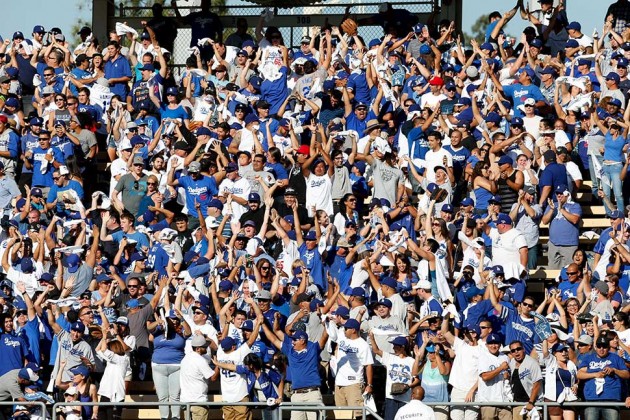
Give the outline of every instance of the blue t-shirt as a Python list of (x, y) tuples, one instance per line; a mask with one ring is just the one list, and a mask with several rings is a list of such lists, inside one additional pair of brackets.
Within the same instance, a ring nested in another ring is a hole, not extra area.
[[(119, 55), (116, 59), (106, 61), (104, 67), (105, 75), (105, 79), (126, 77), (132, 78), (131, 68), (128, 60), (123, 55)], [(113, 83), (110, 83), (109, 89), (114, 95), (118, 95), (124, 100), (127, 96), (128, 90), (128, 86), (127, 82), (117, 82)]]
[(154, 344), (154, 349), (151, 362), (159, 364), (180, 364), (184, 356), (184, 352), (186, 340), (179, 334), (170, 331), (168, 338), (164, 337), (163, 330), (158, 335), (154, 335), (153, 346)]
[(347, 88), (353, 91), (354, 95), (354, 101), (368, 104), (371, 100), (370, 90), (368, 85), (365, 71), (361, 70), (361, 72), (353, 72), (349, 75), (347, 84)]
[(287, 356), (288, 360), (288, 365), (287, 369), (292, 379), (292, 389), (296, 389), (321, 386), (321, 381), (318, 369), (319, 367), (320, 354), (321, 350), (318, 343), (308, 341), (306, 351), (298, 352), (294, 350), (291, 339), (286, 334), (281, 347), (281, 352)]
[[(549, 227), (549, 231), (550, 241), (557, 246), (577, 246), (579, 243), (579, 219), (578, 223), (574, 224), (568, 221), (561, 212), (558, 211), (557, 207), (552, 210), (551, 207), (547, 207), (547, 212), (553, 212), (554, 214)], [(563, 205), (564, 207), (569, 213), (581, 216), (582, 212), (581, 205), (577, 203), (568, 202)]]
[[(539, 186), (541, 189), (546, 186), (552, 186), (552, 191), (559, 185), (566, 185), (567, 181), (567, 174), (565, 166), (554, 162), (547, 165), (543, 171), (540, 177)], [(555, 202), (555, 194), (551, 193), (549, 198), (552, 198)]]
[[(20, 142), (20, 147), (21, 153), (25, 154), (28, 150), (32, 152), (39, 146), (38, 140), (38, 136), (35, 135), (30, 131), (21, 137)], [(33, 169), (29, 169), (24, 165), (22, 168), (22, 173), (31, 173)]]
[(262, 99), (266, 100), (271, 105), (270, 108), (269, 115), (277, 114), (282, 104), (289, 94), (286, 79), (288, 71), (287, 67), (283, 66), (278, 70), (283, 75), (274, 81), (264, 80), (261, 85), (261, 93)]
[[(605, 382), (601, 393), (597, 394), (595, 379), (589, 379), (585, 381), (584, 388), (584, 396), (587, 401), (621, 401), (625, 396), (623, 392), (625, 388), (623, 381), (614, 373), (603, 378)], [(609, 353), (605, 358), (601, 358), (594, 352), (585, 356), (579, 363), (579, 369), (586, 368), (587, 373), (594, 373), (599, 372), (607, 367), (622, 370), (627, 369), (622, 359), (617, 354)]]
[(620, 163), (624, 161), (623, 156), (623, 148), (626, 144), (626, 139), (622, 136), (618, 136), (617, 138), (613, 138), (610, 131), (606, 133), (605, 138), (604, 149), (605, 147), (604, 156), (604, 160), (618, 162)]
[(83, 199), (84, 195), (84, 191), (80, 183), (74, 180), (70, 180), (66, 186), (60, 187), (55, 184), (51, 187), (48, 195), (46, 201), (49, 204), (55, 202), (57, 199), (57, 205), (56, 203), (57, 211), (59, 212), (63, 211), (62, 205), (63, 201), (61, 198), (61, 194), (65, 191), (71, 190), (75, 191), (79, 198)]
[(12, 333), (4, 333), (0, 335), (0, 353), (2, 356), (0, 359), (0, 376), (12, 370), (24, 367), (24, 361), (29, 352), (27, 343), (20, 337)]
[(321, 291), (326, 292), (328, 284), (324, 274), (324, 266), (321, 255), (316, 246), (313, 250), (308, 250), (304, 242), (299, 248), (300, 259), (304, 262), (312, 277), (315, 285), (319, 287)]
[(196, 216), (195, 201), (199, 202), (201, 206), (201, 211), (204, 217), (207, 217), (207, 206), (214, 196), (218, 195), (218, 187), (214, 177), (203, 176), (197, 180), (193, 180), (190, 176), (183, 176), (178, 179), (180, 185), (185, 189), (186, 203), (188, 214), (192, 216)]
[(512, 98), (514, 115), (520, 117), (524, 116), (524, 113), (517, 107), (524, 103), (526, 99), (531, 98), (535, 99), (535, 101), (546, 101), (539, 88), (534, 85), (525, 86), (519, 83), (511, 85), (505, 86), (504, 85), (503, 90), (505, 96)]
[(140, 232), (126, 233), (121, 230), (111, 234), (113, 241), (119, 244), (124, 237), (131, 239), (136, 241), (136, 249), (141, 252), (143, 247), (149, 248), (150, 243), (146, 235)]
[(163, 103), (160, 108), (160, 115), (162, 120), (167, 119), (165, 118), (175, 119), (179, 118), (183, 121), (189, 118), (189, 116), (183, 106), (179, 105), (177, 108), (173, 109), (168, 108), (168, 105)]

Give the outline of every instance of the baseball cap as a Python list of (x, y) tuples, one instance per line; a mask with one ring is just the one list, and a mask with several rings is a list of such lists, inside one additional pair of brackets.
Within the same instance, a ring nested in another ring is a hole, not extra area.
[(598, 347), (610, 347), (610, 343), (608, 339), (606, 337), (602, 336), (598, 337), (595, 343), (595, 346)]
[(620, 75), (615, 72), (609, 72), (606, 77), (606, 80), (611, 80), (618, 84), (620, 81)]
[(392, 288), (395, 289), (397, 288), (397, 282), (394, 278), (390, 277), (386, 277), (382, 279), (381, 284), (383, 286), (387, 286)]
[(453, 213), (454, 211), (454, 209), (452, 205), (450, 204), (444, 204), (440, 210), (446, 213)]
[(583, 335), (580, 335), (577, 341), (579, 343), (588, 345), (592, 345), (593, 343), (593, 338), (590, 336), (586, 334), (581, 334)]
[(71, 330), (74, 331), (81, 333), (84, 333), (85, 331), (85, 326), (83, 323), (79, 322), (75, 322), (75, 323), (71, 325)]
[(491, 333), (491, 334), (487, 336), (486, 341), (487, 344), (502, 344), (502, 340), (500, 336), (499, 335), (495, 333)]
[(506, 164), (513, 165), (513, 159), (508, 155), (505, 155), (501, 156), (498, 162), (498, 166)]
[[(349, 317), (349, 308), (348, 308), (344, 306), (338, 306), (334, 313), (335, 315), (343, 317)], [(389, 307), (391, 308), (391, 302), (388, 304), (390, 305)]]
[(391, 309), (393, 305), (393, 304), (390, 299), (384, 298), (379, 300), (378, 300), (375, 305), (376, 306), (377, 306), (381, 305)]
[(389, 341), (392, 345), (399, 346), (406, 346), (408, 343), (407, 339), (405, 337), (401, 336), (397, 336)]
[(223, 350), (228, 350), (235, 346), (236, 344), (235, 340), (231, 337), (227, 337), (223, 339), (220, 344)]
[(355, 319), (350, 319), (345, 322), (344, 327), (346, 329), (352, 329), (359, 330), (360, 328), (360, 322)]
[(601, 294), (606, 295), (608, 294), (609, 288), (608, 284), (606, 282), (602, 281), (597, 281), (594, 286), (594, 288), (598, 290)]
[(238, 164), (234, 162), (229, 162), (228, 165), (226, 165), (225, 169), (227, 173), (238, 171)]
[(297, 330), (294, 334), (289, 336), (290, 339), (294, 340), (303, 339), (308, 340), (308, 335), (305, 331), (301, 330)]
[(496, 224), (503, 224), (512, 225), (512, 220), (507, 214), (503, 213), (499, 213), (498, 217), (497, 218)]
[(39, 376), (31, 369), (26, 367), (19, 370), (18, 375), (19, 378), (33, 382), (37, 382), (39, 380)]
[(470, 206), (474, 205), (474, 201), (469, 197), (467, 197), (463, 199), (460, 204), (462, 207), (465, 206)]
[(568, 30), (574, 30), (581, 31), (581, 25), (579, 22), (575, 21), (571, 22), (566, 26), (567, 31)]
[(142, 156), (136, 155), (133, 159), (133, 165), (144, 165), (144, 158), (143, 160)]
[(425, 279), (421, 279), (423, 280), (419, 280), (414, 287), (416, 289), (431, 290), (432, 288), (431, 282)]
[(255, 202), (259, 202), (261, 199), (259, 194), (255, 192), (248, 194), (248, 201)]

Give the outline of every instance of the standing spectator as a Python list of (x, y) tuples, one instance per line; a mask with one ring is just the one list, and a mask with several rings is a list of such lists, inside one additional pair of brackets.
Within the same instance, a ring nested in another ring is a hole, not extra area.
[[(545, 364), (545, 386), (544, 393), (545, 401), (569, 402), (573, 400), (577, 399), (577, 368), (573, 361), (569, 360), (569, 348), (561, 342), (557, 342), (550, 348), (546, 339), (543, 343), (543, 356)], [(549, 413), (552, 419), (562, 419), (565, 412), (570, 416), (575, 416), (575, 411), (570, 407), (549, 407)]]
[[(448, 317), (444, 317), (441, 328), (441, 332), (447, 342), (451, 345), (455, 355), (454, 361), (449, 379), (449, 383), (452, 387), (451, 396), (450, 400), (453, 402), (470, 402), (475, 401), (478, 386), (479, 370), (479, 357), (483, 350), (478, 344), (478, 335), (475, 329), (466, 329), (464, 333), (465, 341), (455, 336), (449, 331), (449, 322)], [(479, 411), (479, 407), (471, 406), (460, 408), (453, 407), (450, 413), (452, 420), (471, 420), (477, 418)]]
[[(216, 380), (218, 369), (215, 371), (209, 366), (209, 362), (206, 355), (207, 353), (208, 343), (202, 334), (195, 334), (190, 342), (192, 347), (192, 351), (187, 353), (182, 360), (180, 372), (180, 389), (181, 387), (180, 401), (193, 403), (196, 402), (202, 403), (208, 401), (208, 380)], [(202, 406), (190, 406), (192, 420), (207, 420), (209, 411), (208, 407)]]
[[(587, 355), (580, 361), (577, 378), (585, 382), (584, 387), (584, 396), (586, 401), (623, 401), (625, 389), (624, 381), (630, 380), (630, 373), (621, 358), (615, 353), (610, 351), (610, 343), (608, 339), (600, 336), (595, 343), (595, 352)], [(592, 419), (619, 419), (619, 409), (615, 407), (602, 407), (590, 406), (585, 408), (585, 418)]]
[(490, 299), (495, 309), (505, 324), (505, 342), (510, 343), (517, 340), (521, 345), (525, 347), (525, 354), (531, 354), (535, 344), (539, 343), (539, 337), (535, 333), (535, 322), (530, 313), (534, 307), (534, 301), (532, 297), (528, 296), (524, 297), (521, 303), (515, 308), (511, 305), (500, 303), (497, 299), (497, 293), (494, 285), (488, 285), (489, 289)]
[[(618, 210), (623, 212), (624, 208), (624, 202), (622, 188), (622, 182), (620, 175), (622, 168), (626, 158), (624, 155), (628, 149), (628, 145), (626, 141), (628, 130), (628, 125), (624, 122), (615, 119), (611, 117), (606, 118), (605, 124), (599, 119), (598, 115), (595, 111), (592, 115), (595, 122), (605, 137), (603, 149), (600, 149), (600, 153), (603, 154), (603, 176), (602, 181), (604, 194), (610, 198), (611, 192), (611, 186), (614, 193), (616, 205)], [(607, 215), (614, 209), (606, 207)]]
[(506, 279), (511, 277), (520, 278), (523, 271), (527, 266), (528, 256), (528, 247), (525, 238), (521, 232), (513, 227), (512, 219), (507, 215), (503, 213), (499, 213), (496, 220), (496, 229), (491, 229), (489, 235), (492, 240), (492, 256), (493, 260), (502, 262)]
[(510, 218), (515, 221), (515, 229), (522, 232), (527, 244), (528, 251), (527, 266), (528, 269), (535, 269), (537, 266), (538, 250), (539, 234), (539, 225), (542, 214), (542, 207), (535, 202), (536, 189), (534, 186), (529, 185), (524, 187), (519, 193), (517, 202), (513, 204), (509, 214)]
[(581, 206), (571, 200), (569, 191), (567, 185), (558, 185), (555, 190), (557, 202), (555, 204), (550, 198), (548, 201), (548, 207), (546, 212), (542, 219), (542, 223), (549, 224), (550, 239), (548, 244), (549, 248), (549, 267), (553, 269), (559, 269), (565, 266), (572, 261), (573, 255), (579, 244), (579, 224), (582, 214)]
[[(417, 384), (411, 373), (415, 360), (407, 355), (408, 340), (403, 336), (399, 336), (395, 337), (389, 341), (393, 346), (393, 353), (384, 352), (378, 347), (372, 331), (370, 331), (370, 339), (373, 351), (377, 357), (377, 360), (385, 366), (387, 372), (385, 388), (385, 405), (383, 411), (385, 418), (393, 418), (398, 410), (411, 400), (411, 387)], [(373, 387), (369, 383), (368, 386)]]
[[(502, 344), (502, 339), (498, 334), (492, 333), (486, 337), (486, 341), (487, 352), (481, 352), (479, 359), (479, 377), (477, 401), (484, 402), (508, 402), (504, 390), (504, 380), (509, 378), (509, 357), (499, 351)], [(509, 407), (503, 407), (481, 406), (481, 418), (484, 420), (496, 419), (505, 420), (512, 419), (512, 412)]]
[[(328, 333), (326, 327), (317, 343), (308, 340), (308, 334), (304, 331), (298, 330), (291, 336), (276, 328), (279, 323), (274, 323), (274, 330), (269, 329), (264, 322), (263, 327), (266, 336), (277, 349), (288, 357), (288, 367), (287, 372), (292, 381), (293, 394), (291, 398), (291, 402), (309, 402), (322, 404), (321, 383), (319, 372), (319, 356), (325, 345), (328, 338)], [(318, 416), (313, 412), (304, 412), (292, 411), (291, 420), (314, 420)], [(279, 313), (275, 316), (279, 319)]]
[[(180, 375), (181, 363), (184, 357), (186, 339), (191, 333), (190, 327), (187, 323), (182, 321), (179, 311), (172, 310), (156, 321), (156, 329), (153, 333), (153, 339), (154, 349), (151, 362), (155, 387), (159, 402), (180, 402)], [(160, 416), (164, 419), (169, 418), (169, 412), (172, 419), (178, 419), (181, 407), (175, 406), (159, 406)]]
[(541, 207), (548, 203), (546, 201), (550, 198), (555, 201), (554, 191), (558, 185), (566, 185), (567, 181), (567, 172), (565, 166), (557, 163), (556, 158), (556, 153), (552, 150), (546, 150), (543, 155), (545, 167), (540, 176), (539, 182), (540, 194), (539, 200), (538, 202)]
[(6, 176), (15, 180), (17, 167), (17, 160), (19, 156), (20, 138), (8, 122), (7, 116), (3, 114), (0, 114), (0, 160), (4, 165)]
[[(359, 336), (360, 330), (360, 322), (355, 319), (348, 319), (343, 326), (344, 332), (344, 337), (337, 337), (337, 371), (335, 375), (335, 404), (339, 406), (361, 406), (363, 403), (363, 393), (372, 394), (373, 388), (373, 377), (372, 366), (374, 362), (367, 342)], [(360, 412), (355, 411), (354, 416), (360, 416)]]
[(110, 41), (107, 47), (107, 51), (109, 58), (105, 63), (105, 77), (108, 81), (110, 90), (112, 94), (117, 95), (121, 98), (126, 98), (129, 90), (128, 83), (131, 79), (132, 74), (130, 65), (128, 61), (121, 53), (121, 48), (117, 41)]
[[(519, 403), (526, 402), (525, 408), (528, 413), (535, 409), (534, 404), (538, 400), (542, 386), (543, 379), (540, 366), (536, 360), (527, 354), (525, 354), (525, 348), (523, 343), (517, 340), (510, 341), (509, 348), (512, 357), (509, 364), (510, 372), (510, 382), (513, 394), (513, 401)], [(520, 414), (524, 406), (518, 406), (513, 408), (513, 414), (515, 419), (526, 419), (527, 415), (524, 416)]]

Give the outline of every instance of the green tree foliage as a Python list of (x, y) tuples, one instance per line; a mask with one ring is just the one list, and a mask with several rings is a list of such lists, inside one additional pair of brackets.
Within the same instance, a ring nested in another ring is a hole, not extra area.
[(465, 39), (461, 41), (468, 43), (470, 39), (475, 39), (477, 42), (482, 43), (484, 42), (485, 34), (486, 29), (489, 23), (489, 14), (479, 16), (476, 20), (471, 27), (471, 33), (463, 32)]

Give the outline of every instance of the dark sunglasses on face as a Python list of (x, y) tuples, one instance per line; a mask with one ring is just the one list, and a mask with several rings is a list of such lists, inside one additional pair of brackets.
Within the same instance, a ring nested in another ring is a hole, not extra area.
[(511, 353), (515, 353), (520, 351), (523, 350), (523, 347), (518, 347), (510, 349), (510, 351)]
[(533, 303), (529, 304), (531, 303), (522, 302), (522, 305), (526, 307), (533, 308), (534, 306), (534, 304)]

